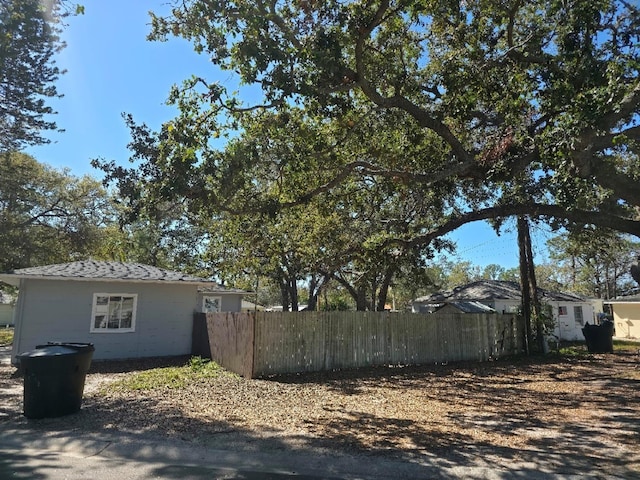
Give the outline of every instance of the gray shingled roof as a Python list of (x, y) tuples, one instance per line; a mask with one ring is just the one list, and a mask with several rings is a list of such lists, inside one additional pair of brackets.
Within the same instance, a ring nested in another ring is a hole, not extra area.
[(476, 301), (452, 301), (444, 304), (439, 308), (445, 307), (443, 306), (448, 305), (453, 306), (462, 312), (467, 313), (496, 313), (495, 309)]
[(249, 294), (253, 292), (240, 289), (234, 288), (225, 287), (221, 285), (216, 284), (214, 285), (209, 285), (202, 287), (198, 287), (198, 292), (206, 294), (209, 293), (236, 293)]
[[(519, 284), (515, 282), (492, 280), (481, 280), (457, 287), (450, 291), (431, 295), (416, 299), (415, 302), (434, 303), (457, 301), (477, 301), (497, 299), (507, 299), (520, 301), (521, 297), (520, 288)], [(583, 302), (585, 299), (577, 295), (557, 292), (553, 292), (539, 288), (538, 290), (543, 300), (551, 301), (562, 301)]]
[[(42, 278), (56, 280), (89, 280), (144, 281), (158, 283), (191, 283), (214, 286), (218, 286), (215, 281), (147, 265), (135, 263), (124, 263), (120, 262), (87, 260), (68, 263), (25, 268), (16, 270), (11, 274), (0, 275), (6, 278)], [(222, 290), (227, 290), (223, 287), (218, 287)]]

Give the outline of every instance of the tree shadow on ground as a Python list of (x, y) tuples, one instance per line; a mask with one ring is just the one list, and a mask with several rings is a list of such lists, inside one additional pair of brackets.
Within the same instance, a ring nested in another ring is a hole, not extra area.
[(53, 462), (47, 460), (52, 456), (43, 453), (38, 455), (38, 459), (35, 462), (32, 456), (27, 455), (13, 451), (6, 451), (0, 450), (0, 478), (4, 480), (43, 480), (50, 478), (49, 474), (43, 472), (43, 470), (51, 470), (59, 467)]
[[(622, 352), (618, 354), (572, 357), (555, 356), (512, 359), (482, 364), (467, 363), (387, 369), (374, 368), (353, 372), (318, 373), (275, 377), (271, 380), (293, 384), (310, 382), (326, 386), (346, 395), (367, 395), (373, 388), (382, 386), (409, 391), (423, 390), (425, 401), (438, 399), (456, 406), (446, 413), (447, 422), (417, 425), (388, 418), (376, 418), (356, 412), (345, 412), (323, 425), (324, 438), (356, 444), (376, 433), (379, 440), (374, 447), (407, 453), (433, 452), (461, 462), (467, 455), (465, 445), (484, 451), (487, 456), (502, 460), (540, 462), (556, 469), (583, 472), (601, 469), (624, 478), (640, 477), (640, 365), (637, 354)], [(569, 421), (564, 418), (569, 411), (585, 412), (585, 416), (577, 421)], [(457, 425), (456, 431), (475, 432), (473, 436), (447, 433), (447, 423)], [(404, 446), (396, 444), (402, 438)]]

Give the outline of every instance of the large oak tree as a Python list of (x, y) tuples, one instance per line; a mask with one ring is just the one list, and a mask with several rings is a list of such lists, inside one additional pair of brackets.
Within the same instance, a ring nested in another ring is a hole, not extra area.
[[(525, 214), (560, 223), (594, 224), (640, 235), (637, 211), (640, 205), (638, 148), (640, 101), (640, 13), (633, 3), (617, 0), (497, 1), (264, 1), (180, 0), (168, 17), (153, 17), (151, 38), (163, 40), (176, 34), (194, 42), (196, 51), (208, 55), (215, 65), (236, 73), (242, 83), (259, 86), (264, 98), (258, 105), (243, 104), (221, 84), (194, 77), (172, 92), (171, 100), (179, 106), (182, 114), (166, 126), (155, 161), (165, 178), (171, 176), (175, 184), (163, 193), (206, 199), (223, 208), (230, 178), (217, 175), (239, 160), (212, 154), (211, 138), (241, 125), (238, 119), (259, 108), (286, 109), (297, 103), (309, 113), (326, 118), (363, 118), (375, 111), (396, 115), (425, 132), (423, 141), (432, 145), (417, 156), (362, 156), (328, 164), (323, 174), (287, 201), (302, 202), (353, 175), (367, 174), (401, 180), (414, 192), (426, 192), (446, 186), (460, 195), (460, 208), (450, 208), (434, 228), (402, 243), (422, 244), (467, 222)], [(301, 155), (295, 168), (313, 170), (314, 165)], [(369, 136), (385, 135), (385, 131), (371, 130)], [(210, 173), (210, 182), (194, 181)]]

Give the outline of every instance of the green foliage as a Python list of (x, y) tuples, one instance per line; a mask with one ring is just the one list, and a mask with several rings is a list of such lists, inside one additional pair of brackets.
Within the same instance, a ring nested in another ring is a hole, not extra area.
[(194, 357), (189, 360), (185, 366), (179, 367), (171, 367), (157, 368), (139, 372), (132, 373), (121, 379), (115, 381), (104, 387), (103, 392), (107, 393), (110, 391), (137, 391), (167, 389), (178, 389), (187, 387), (189, 384), (203, 381), (223, 375), (229, 374), (214, 362), (198, 357)]
[(320, 304), (320, 309), (323, 311), (347, 311), (353, 309), (352, 302), (349, 301), (349, 298), (344, 295), (334, 294), (326, 296), (324, 300)]
[(558, 348), (557, 353), (563, 356), (574, 357), (581, 357), (589, 355), (585, 342), (565, 343)]
[(635, 287), (629, 275), (631, 265), (637, 258), (640, 252), (640, 243), (634, 241), (628, 236), (609, 229), (597, 228), (573, 229), (550, 239), (547, 243), (551, 258), (554, 262), (556, 274), (561, 282), (569, 290), (583, 295), (607, 299), (631, 293)]
[(12, 344), (13, 343), (14, 333), (14, 328), (0, 328), (0, 346), (8, 346)]
[(40, 132), (57, 128), (55, 123), (47, 119), (47, 115), (54, 113), (51, 107), (46, 104), (45, 99), (59, 97), (55, 84), (61, 72), (52, 58), (65, 46), (59, 39), (60, 1), (43, 2), (38, 0), (3, 0), (0, 5), (0, 85), (0, 154), (21, 149), (27, 145), (48, 143)]
[(195, 356), (190, 358), (188, 365), (192, 371), (192, 372), (197, 373), (201, 373), (207, 370), (212, 368), (215, 370), (219, 367), (213, 362), (209, 359), (204, 358), (199, 356)]
[(102, 230), (113, 218), (113, 211), (110, 199), (99, 183), (89, 177), (76, 178), (65, 171), (60, 171), (39, 163), (32, 157), (19, 153), (0, 154), (0, 252), (0, 271), (8, 271), (29, 266), (63, 262), (90, 255), (98, 249), (104, 239)]
[(542, 304), (538, 312), (532, 312), (531, 318), (532, 332), (532, 337), (536, 339), (540, 333), (543, 339), (553, 334), (556, 326), (556, 321), (553, 315), (551, 306), (547, 304)]

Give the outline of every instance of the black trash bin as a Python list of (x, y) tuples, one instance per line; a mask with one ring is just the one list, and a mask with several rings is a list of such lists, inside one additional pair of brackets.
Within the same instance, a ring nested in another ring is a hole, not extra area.
[(610, 321), (604, 321), (602, 324), (598, 325), (586, 323), (582, 331), (586, 342), (587, 348), (590, 353), (613, 353), (613, 344), (614, 324)]
[(24, 415), (28, 418), (56, 417), (78, 412), (81, 406), (86, 375), (90, 367), (94, 349), (93, 343), (75, 343), (51, 342), (45, 345), (38, 345), (35, 350), (23, 353), (18, 356), (20, 368), (24, 375)]

